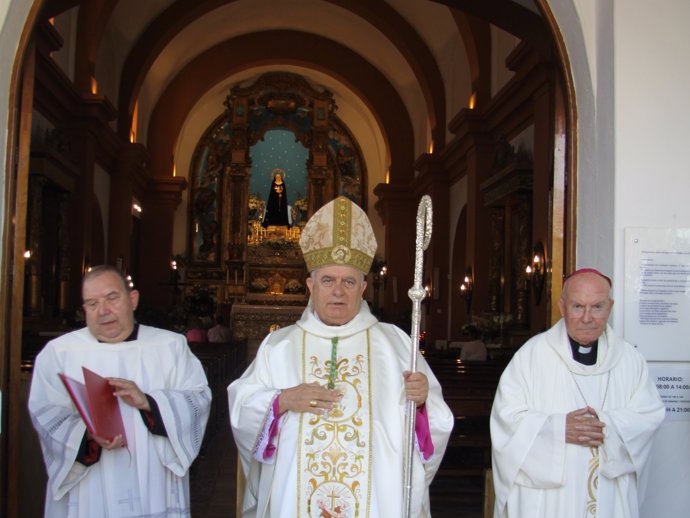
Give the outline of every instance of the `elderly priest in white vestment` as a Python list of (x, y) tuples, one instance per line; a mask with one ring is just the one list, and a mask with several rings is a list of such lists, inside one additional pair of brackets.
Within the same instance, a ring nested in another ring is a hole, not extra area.
[(643, 471), (651, 450), (654, 434), (664, 419), (665, 409), (649, 376), (646, 360), (633, 346), (616, 337), (607, 322), (613, 302), (610, 296), (611, 280), (593, 268), (575, 271), (566, 279), (559, 305), (562, 319), (547, 331), (532, 338), (518, 350), (501, 377), (491, 415), (491, 431), (495, 496), (494, 518), (637, 518), (643, 489)]
[[(45, 518), (137, 517), (142, 518), (190, 518), (188, 471), (200, 448), (209, 414), (211, 393), (201, 364), (188, 348), (185, 337), (173, 332), (137, 324), (133, 319), (139, 295), (131, 289), (118, 269), (105, 265), (93, 268), (83, 277), (82, 292), (87, 327), (64, 335), (48, 343), (36, 358), (29, 400), (29, 411), (40, 440), (48, 476), (45, 509)], [(90, 434), (57, 374), (61, 373), (78, 381), (83, 379), (82, 366), (107, 379), (118, 401), (125, 434), (107, 438)]]
[(406, 400), (416, 402), (416, 437), (413, 463), (412, 517), (430, 517), (428, 487), (439, 466), (454, 419), (442, 396), (440, 385), (420, 355), (417, 373), (408, 373), (411, 351), (411, 337), (393, 325), (378, 322), (362, 298), (366, 286), (365, 275), (369, 270), (376, 250), (376, 241), (367, 215), (346, 197), (339, 197), (320, 208), (306, 224), (300, 242), (310, 275), (306, 281), (312, 297), (300, 320), (294, 325), (270, 333), (261, 344), (256, 357), (243, 376), (228, 387), (231, 424), (246, 480), (241, 517), (279, 518), (336, 517), (385, 518), (403, 516), (403, 479)]

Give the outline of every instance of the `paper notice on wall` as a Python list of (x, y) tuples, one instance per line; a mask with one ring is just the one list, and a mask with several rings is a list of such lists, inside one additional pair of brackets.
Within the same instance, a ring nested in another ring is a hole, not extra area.
[(690, 229), (627, 228), (625, 232), (625, 339), (638, 347), (648, 360), (669, 361), (690, 361), (690, 314)]
[(690, 421), (690, 365), (686, 364), (670, 365), (657, 365), (651, 364), (649, 368), (650, 376), (656, 387), (666, 408), (666, 420), (681, 420)]

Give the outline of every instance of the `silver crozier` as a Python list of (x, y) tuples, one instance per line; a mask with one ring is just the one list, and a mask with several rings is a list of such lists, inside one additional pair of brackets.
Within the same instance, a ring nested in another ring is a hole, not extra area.
[[(421, 304), (427, 293), (422, 285), (423, 265), (423, 252), (428, 248), (432, 233), (432, 204), (431, 199), (428, 195), (424, 195), (419, 203), (416, 220), (416, 230), (414, 286), (407, 292), (413, 303), (411, 336), (411, 358), (409, 371), (416, 372), (419, 343)], [(404, 518), (411, 518), (412, 467), (412, 461), (414, 449), (416, 406), (415, 402), (408, 399), (406, 409), (406, 438), (404, 464)]]

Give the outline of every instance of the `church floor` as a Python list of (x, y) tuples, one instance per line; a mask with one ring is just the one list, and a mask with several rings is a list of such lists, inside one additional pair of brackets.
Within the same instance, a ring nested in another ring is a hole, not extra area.
[[(228, 426), (219, 426), (209, 444), (195, 462), (191, 471), (191, 486), (192, 518), (235, 518), (237, 452)], [(478, 481), (462, 479), (437, 477), (431, 488), (431, 509), (433, 518), (482, 518), (482, 489)]]
[(192, 518), (233, 518), (236, 514), (236, 491), (237, 451), (228, 425), (227, 427), (219, 426), (208, 446), (203, 449), (191, 468), (190, 483)]

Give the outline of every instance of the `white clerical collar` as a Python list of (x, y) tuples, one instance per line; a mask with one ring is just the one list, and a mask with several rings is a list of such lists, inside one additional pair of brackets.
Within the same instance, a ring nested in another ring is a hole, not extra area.
[[(321, 320), (318, 314), (314, 308), (312, 306), (311, 310), (314, 317), (318, 322), (324, 325), (326, 325), (330, 327), (334, 327), (336, 325), (332, 324), (327, 324)], [(352, 319), (346, 323), (342, 324), (339, 325), (344, 326), (346, 326), (347, 325), (354, 320), (354, 318)], [(357, 316), (356, 314), (355, 317)]]
[(308, 306), (305, 310), (297, 325), (311, 334), (318, 336), (330, 338), (337, 336), (344, 338), (361, 332), (377, 323), (377, 319), (370, 312), (366, 301), (362, 301), (358, 314), (351, 320), (347, 323), (342, 325), (328, 325), (321, 320), (312, 306)]

